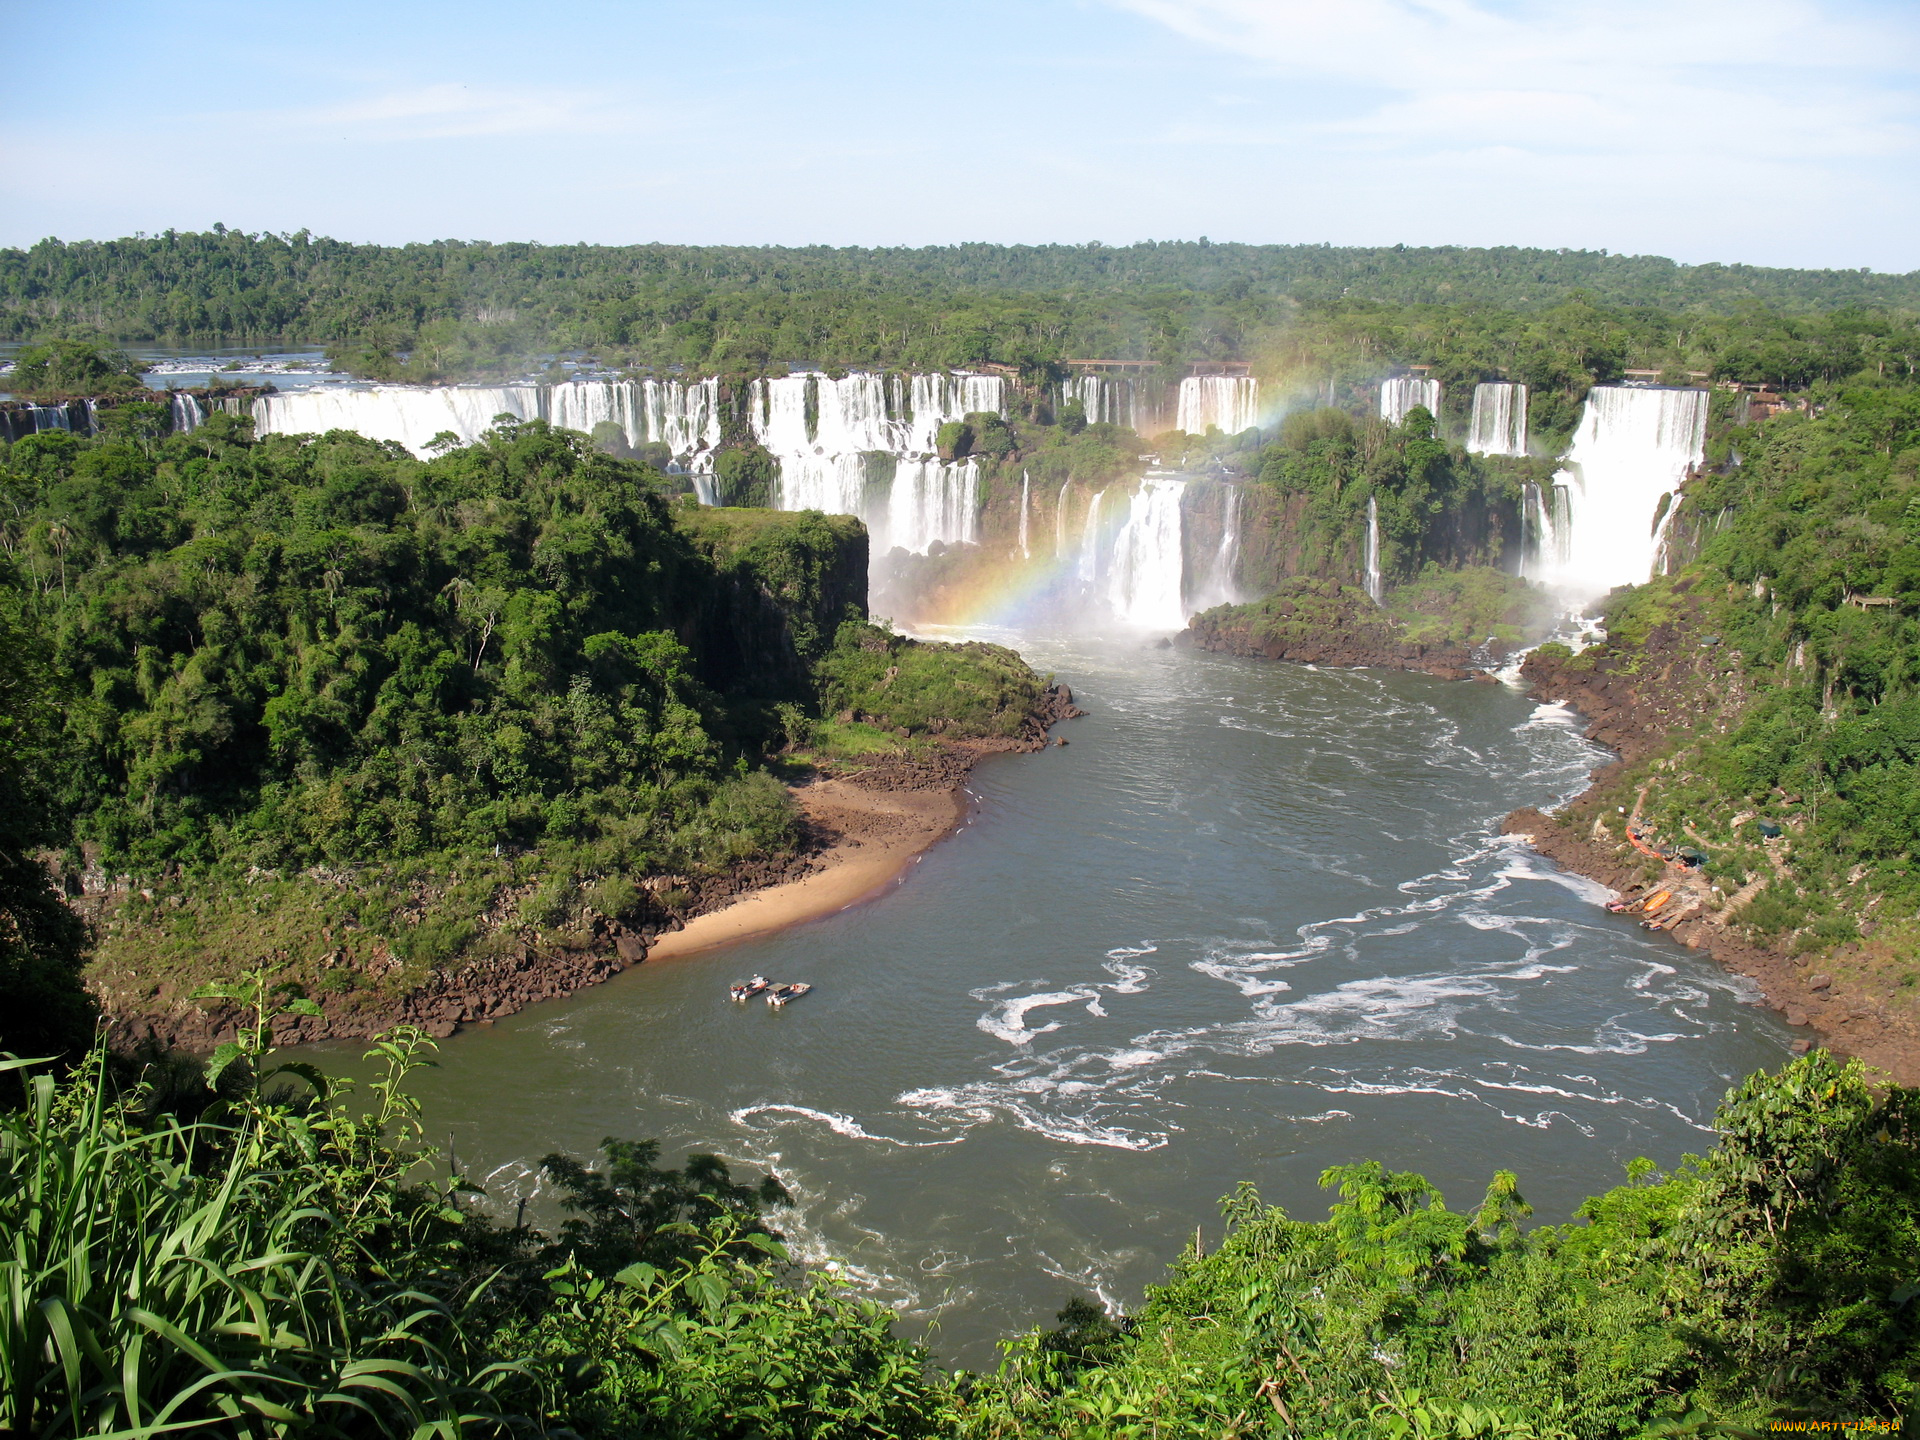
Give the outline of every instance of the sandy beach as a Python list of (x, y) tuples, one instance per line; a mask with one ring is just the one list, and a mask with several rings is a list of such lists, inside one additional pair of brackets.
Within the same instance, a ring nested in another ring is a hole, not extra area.
[(875, 791), (843, 779), (821, 779), (794, 790), (795, 798), (813, 826), (836, 837), (811, 875), (746, 894), (733, 903), (690, 920), (683, 929), (658, 937), (646, 953), (650, 962), (708, 951), (837, 912), (884, 892), (900, 880), (916, 858), (965, 819), (965, 796), (960, 787)]

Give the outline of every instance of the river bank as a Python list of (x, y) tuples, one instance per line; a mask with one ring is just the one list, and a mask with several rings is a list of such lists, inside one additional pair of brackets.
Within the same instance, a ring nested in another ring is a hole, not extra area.
[(1900, 1084), (1920, 1083), (1920, 1032), (1909, 1009), (1898, 1004), (1898, 986), (1875, 965), (1872, 942), (1817, 951), (1798, 946), (1799, 931), (1764, 940), (1744, 926), (1747, 906), (1770, 884), (1791, 884), (1794, 823), (1761, 844), (1753, 875), (1732, 890), (1718, 884), (1704, 869), (1659, 854), (1700, 839), (1696, 831), (1663, 838), (1647, 828), (1640, 814), (1653, 785), (1684, 776), (1684, 761), (1673, 753), (1690, 732), (1728, 729), (1747, 702), (1744, 676), (1686, 623), (1657, 628), (1627, 655), (1604, 650), (1577, 657), (1551, 648), (1528, 655), (1520, 674), (1534, 700), (1566, 706), (1587, 721), (1586, 737), (1613, 750), (1619, 758), (1595, 771), (1588, 787), (1551, 816), (1529, 806), (1508, 814), (1503, 827), (1564, 868), (1631, 897), (1671, 890), (1664, 916), (1668, 938), (1708, 956), (1726, 971), (1753, 980), (1767, 1003), (1791, 1025), (1808, 1028), (1825, 1047), (1879, 1068)]
[[(836, 912), (882, 892), (966, 817), (965, 785), (975, 766), (990, 755), (1037, 752), (1048, 744), (1051, 726), (1081, 714), (1066, 686), (1049, 687), (1018, 737), (926, 740), (908, 752), (820, 761), (788, 786), (800, 816), (800, 845), (790, 853), (757, 857), (705, 876), (651, 876), (641, 881), (657, 921), (633, 925), (589, 913), (568, 930), (550, 934), (513, 924), (510, 901), (478, 922), (500, 921), (453, 964), (431, 970), (416, 983), (334, 990), (321, 983), (302, 986), (321, 1013), (276, 1020), (275, 1040), (286, 1045), (366, 1038), (406, 1023), (442, 1039), (469, 1025), (491, 1023), (541, 1002), (569, 996), (649, 960), (679, 957), (767, 934)], [(225, 1003), (196, 1001), (186, 986), (159, 983), (137, 965), (105, 963), (88, 977), (118, 1043), (204, 1051), (231, 1037), (243, 1014)], [(302, 941), (320, 950), (319, 975), (351, 965), (380, 976), (400, 969), (401, 960), (383, 940), (356, 947), (324, 926)], [(79, 907), (92, 925), (105, 928), (152, 896), (107, 885), (79, 898)], [(294, 957), (281, 949), (255, 959), (276, 973)], [(352, 884), (351, 877), (327, 875), (319, 883)]]

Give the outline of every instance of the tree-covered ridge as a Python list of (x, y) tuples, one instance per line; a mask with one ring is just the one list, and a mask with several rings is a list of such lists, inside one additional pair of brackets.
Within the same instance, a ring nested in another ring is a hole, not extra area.
[(1448, 362), (1460, 378), (1499, 365), (1550, 389), (1572, 374), (1605, 381), (1623, 364), (1704, 368), (1742, 380), (1789, 381), (1803, 370), (1913, 363), (1920, 282), (1911, 277), (1678, 265), (1656, 258), (1538, 251), (1169, 244), (876, 250), (549, 246), (448, 242), (400, 247), (360, 246), (311, 237), (215, 231), (0, 251), (0, 337), (26, 338), (56, 329), (178, 344), (327, 343), (355, 373), (416, 381), (504, 372), (558, 348), (587, 348), (619, 363), (726, 371), (759, 369), (792, 361), (925, 369), (996, 362), (1042, 379), (1070, 358), (1152, 359), (1171, 377), (1192, 361), (1240, 359), (1287, 371), (1290, 357), (1344, 339), (1373, 373), (1394, 362)]
[(1818, 1053), (1728, 1092), (1711, 1151), (1664, 1170), (1638, 1159), (1625, 1185), (1588, 1200), (1573, 1223), (1532, 1228), (1518, 1176), (1497, 1173), (1479, 1206), (1455, 1211), (1425, 1178), (1370, 1161), (1332, 1166), (1321, 1182), (1338, 1196), (1326, 1221), (1294, 1219), (1244, 1187), (1226, 1202), (1227, 1235), (1210, 1253), (1196, 1240), (1131, 1317), (1070, 1301), (1058, 1327), (1017, 1337), (992, 1375), (951, 1374), (894, 1331), (891, 1315), (794, 1262), (778, 1236), (785, 1193), (776, 1179), (738, 1180), (712, 1155), (664, 1168), (656, 1145), (606, 1141), (603, 1165), (550, 1155), (541, 1164), (568, 1219), (554, 1232), (503, 1222), (425, 1139), (407, 1076), (431, 1051), (415, 1031), (379, 1043), (374, 1081), (362, 1093), (270, 1051), (275, 996), (254, 984), (255, 1018), (198, 1073), (156, 1064), (128, 1088), (98, 1054), (64, 1085), (38, 1074), (0, 1115), (0, 1224), (9, 1238), (0, 1312), (0, 1426), (28, 1435), (392, 1436), (542, 1434), (600, 1440), (887, 1440), (891, 1437), (1377, 1437), (1383, 1440), (1600, 1440), (1645, 1433), (1742, 1434), (1773, 1419), (1893, 1422), (1913, 1404), (1920, 1366), (1912, 1274), (1920, 1263), (1920, 1105), (1913, 1090), (1872, 1088), (1861, 1071)]
[[(616, 937), (670, 927), (704, 894), (779, 871), (805, 842), (796, 809), (770, 757), (862, 690), (867, 537), (857, 520), (811, 513), (692, 509), (651, 469), (539, 422), (499, 425), (473, 446), (446, 446), (430, 461), (350, 433), (253, 440), (249, 422), (218, 413), (190, 434), (166, 434), (164, 406), (116, 406), (98, 439), (48, 431), (0, 452), (7, 610), (25, 656), (46, 655), (14, 707), (45, 732), (9, 771), (34, 781), (46, 802), (8, 852), (28, 880), (42, 874), (29, 846), (48, 846), (102, 928), (95, 977), (120, 1012), (177, 1003), (209, 970), (269, 955), (339, 1006), (379, 1013), (451, 966), (558, 952), (611, 952)], [(927, 646), (872, 631), (913, 682), (910, 707), (867, 703), (905, 736), (989, 737), (1030, 730), (1041, 710), (1041, 680), (1004, 648)], [(0, 968), (32, 966), (4, 932)], [(39, 912), (27, 886), (12, 926)]]

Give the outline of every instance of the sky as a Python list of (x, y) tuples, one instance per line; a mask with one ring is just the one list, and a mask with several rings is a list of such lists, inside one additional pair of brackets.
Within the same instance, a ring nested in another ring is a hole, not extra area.
[(556, 242), (898, 245), (1211, 239), (1266, 243), (1522, 245), (1662, 254), (1681, 260), (1908, 271), (1920, 269), (1920, 10), (1918, 0), (884, 0), (574, 0), (550, 7), (485, 0), (331, 0), (326, 4), (0, 0), (0, 20), (17, 43), (0, 103), (0, 244), (100, 238), (213, 225), (391, 243), (446, 238)]

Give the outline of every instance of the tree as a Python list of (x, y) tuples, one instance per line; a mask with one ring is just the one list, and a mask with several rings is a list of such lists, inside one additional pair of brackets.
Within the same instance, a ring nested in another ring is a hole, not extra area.
[(71, 340), (51, 340), (24, 348), (17, 357), (10, 387), (19, 393), (32, 396), (99, 396), (136, 393), (144, 389), (138, 377), (145, 369), (121, 353), (87, 342)]
[(91, 1043), (97, 1012), (80, 979), (85, 937), (80, 921), (57, 894), (35, 851), (55, 837), (54, 816), (39, 779), (46, 774), (55, 688), (43, 638), (26, 613), (25, 597), (11, 568), (0, 561), (0, 650), (8, 659), (0, 669), (0, 1050), (21, 1056), (77, 1058)]

